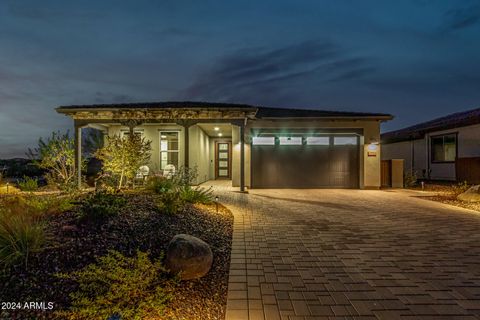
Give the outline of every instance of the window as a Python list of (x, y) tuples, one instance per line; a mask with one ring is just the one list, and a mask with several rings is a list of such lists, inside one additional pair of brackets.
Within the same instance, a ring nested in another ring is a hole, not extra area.
[(334, 137), (334, 145), (357, 145), (357, 138), (355, 137), (351, 137), (351, 136), (349, 137)]
[(279, 137), (280, 146), (281, 145), (302, 145), (302, 137)]
[(330, 138), (327, 136), (318, 136), (316, 137), (307, 137), (306, 140), (307, 145), (320, 145), (329, 146), (330, 142)]
[(163, 170), (168, 165), (173, 165), (178, 170), (179, 152), (179, 131), (160, 131), (160, 169)]
[(456, 157), (456, 134), (450, 134), (446, 135), (431, 137), (431, 162), (451, 162), (455, 161)]
[(253, 137), (252, 140), (252, 144), (255, 145), (275, 145), (275, 137)]

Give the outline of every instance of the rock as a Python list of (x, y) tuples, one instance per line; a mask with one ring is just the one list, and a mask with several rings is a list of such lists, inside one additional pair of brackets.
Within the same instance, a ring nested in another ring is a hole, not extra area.
[(470, 187), (468, 190), (461, 194), (457, 196), (457, 199), (460, 200), (470, 202), (480, 202), (480, 185), (477, 185)]
[(213, 259), (213, 254), (208, 244), (200, 239), (190, 235), (184, 234), (178, 234), (173, 237), (168, 246), (166, 257), (166, 266), (172, 273), (176, 274), (180, 272), (180, 278), (183, 280), (188, 280), (200, 278), (207, 274), (212, 265)]

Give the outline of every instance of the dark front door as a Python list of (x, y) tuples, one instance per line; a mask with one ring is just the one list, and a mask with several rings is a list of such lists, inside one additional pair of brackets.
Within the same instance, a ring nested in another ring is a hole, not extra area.
[(215, 147), (215, 170), (216, 174), (215, 175), (216, 179), (231, 179), (231, 146), (230, 142), (216, 142)]
[(307, 139), (303, 139), (296, 145), (281, 144), (281, 140), (277, 139), (274, 145), (252, 145), (252, 188), (359, 188), (359, 139), (355, 136), (336, 136), (332, 135)]

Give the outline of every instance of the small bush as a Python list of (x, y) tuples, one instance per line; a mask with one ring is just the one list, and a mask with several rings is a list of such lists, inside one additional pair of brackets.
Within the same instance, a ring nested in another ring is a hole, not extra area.
[(407, 188), (413, 187), (417, 185), (418, 181), (418, 180), (416, 172), (408, 172), (404, 174), (404, 186)]
[(185, 203), (177, 190), (171, 190), (161, 194), (157, 202), (157, 207), (158, 205), (159, 210), (167, 214), (174, 214), (184, 209)]
[(204, 189), (199, 187), (193, 188), (189, 186), (185, 186), (181, 188), (180, 189), (180, 198), (184, 201), (188, 203), (197, 203), (208, 204), (212, 203), (213, 199), (212, 189), (211, 188), (207, 189)]
[(455, 196), (457, 196), (462, 193), (468, 190), (470, 187), (467, 182), (468, 181), (466, 181), (453, 185), (452, 186), (452, 192), (453, 192)]
[(27, 176), (24, 176), (22, 180), (18, 181), (18, 186), (20, 190), (30, 192), (37, 191), (39, 186), (38, 185), (38, 181), (36, 178), (32, 178)]
[(34, 210), (40, 215), (45, 215), (58, 214), (72, 209), (74, 205), (71, 198), (67, 196), (31, 196), (23, 198), (19, 198), (20, 202)]
[(60, 278), (77, 281), (79, 286), (78, 291), (71, 294), (72, 305), (69, 311), (58, 312), (60, 317), (74, 320), (81, 319), (109, 319), (113, 317), (124, 320), (135, 319), (147, 319), (161, 317), (165, 306), (171, 298), (171, 292), (176, 281), (166, 279), (167, 272), (160, 262), (150, 260), (147, 253), (138, 251), (135, 257), (127, 257), (116, 251), (110, 251), (107, 255), (99, 258), (97, 264), (91, 264), (79, 271), (68, 274), (59, 274)]
[(146, 186), (147, 190), (149, 190), (155, 193), (159, 194), (167, 192), (175, 188), (176, 186), (176, 182), (172, 179), (168, 179), (164, 177), (154, 177), (150, 179), (149, 179)]
[(11, 207), (4, 205), (0, 210), (0, 263), (4, 268), (18, 263), (22, 263), (27, 266), (29, 257), (31, 253), (41, 250), (45, 239), (44, 232), (44, 225), (39, 216), (17, 206)]
[(126, 204), (126, 200), (121, 196), (108, 193), (104, 192), (98, 192), (90, 195), (84, 200), (81, 206), (80, 213), (80, 217), (82, 220), (95, 221), (101, 221), (113, 216), (117, 215), (121, 208)]

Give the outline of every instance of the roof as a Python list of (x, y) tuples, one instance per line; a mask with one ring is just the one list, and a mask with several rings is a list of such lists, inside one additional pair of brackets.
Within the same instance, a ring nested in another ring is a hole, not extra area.
[(480, 108), (459, 112), (448, 115), (398, 130), (385, 133), (381, 135), (382, 143), (391, 143), (404, 141), (414, 139), (420, 139), (424, 137), (426, 133), (437, 131), (445, 130), (472, 125), (480, 123)]
[(207, 109), (247, 109), (252, 111), (256, 111), (256, 118), (371, 118), (389, 120), (393, 118), (391, 114), (379, 113), (349, 112), (312, 109), (271, 107), (231, 103), (206, 102), (186, 101), (171, 101), (167, 102), (128, 103), (114, 104), (103, 104), (81, 105), (60, 106), (56, 110), (61, 113), (68, 113), (83, 110), (102, 110), (141, 109), (194, 109), (198, 108)]

